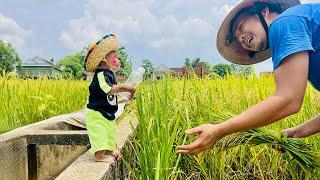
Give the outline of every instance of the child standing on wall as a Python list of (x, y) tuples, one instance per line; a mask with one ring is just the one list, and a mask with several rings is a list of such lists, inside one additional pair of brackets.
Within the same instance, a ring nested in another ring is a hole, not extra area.
[(105, 36), (91, 47), (85, 58), (86, 66), (87, 71), (95, 73), (89, 88), (89, 93), (90, 93), (86, 111), (86, 125), (92, 150), (95, 154), (94, 160), (98, 162), (104, 162), (111, 163), (120, 156), (120, 152), (116, 148), (115, 138), (116, 130), (115, 114), (118, 110), (117, 93), (122, 92), (129, 92), (131, 100), (136, 90), (134, 86), (128, 85), (118, 85), (115, 73), (120, 69), (121, 63), (117, 56), (117, 41), (115, 35), (111, 34)]

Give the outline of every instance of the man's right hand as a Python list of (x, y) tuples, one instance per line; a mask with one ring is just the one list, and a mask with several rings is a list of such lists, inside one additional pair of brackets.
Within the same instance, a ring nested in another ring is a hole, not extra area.
[(292, 127), (294, 128), (290, 128), (282, 130), (281, 132), (285, 137), (292, 138), (299, 138), (301, 137), (301, 133), (297, 127)]

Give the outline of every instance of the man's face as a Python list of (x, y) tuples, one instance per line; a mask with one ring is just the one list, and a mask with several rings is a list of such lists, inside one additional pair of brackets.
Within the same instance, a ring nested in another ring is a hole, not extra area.
[(242, 47), (248, 50), (253, 51), (260, 51), (264, 50), (267, 46), (267, 36), (263, 27), (259, 19), (258, 15), (252, 15), (248, 13), (243, 13), (245, 14), (240, 15), (235, 22), (232, 28), (232, 31), (235, 37), (240, 43)]

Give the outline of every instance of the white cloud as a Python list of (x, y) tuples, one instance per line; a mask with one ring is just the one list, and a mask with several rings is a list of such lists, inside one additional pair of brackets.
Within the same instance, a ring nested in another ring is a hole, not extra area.
[(78, 50), (87, 45), (96, 41), (106, 33), (113, 33), (117, 35), (121, 45), (125, 45), (132, 55), (143, 58), (148, 57), (155, 61), (160, 61), (160, 54), (164, 52), (170, 52), (171, 58), (179, 59), (181, 66), (184, 58), (189, 56), (203, 56), (207, 59), (213, 59), (215, 55), (212, 50), (215, 46), (215, 38), (218, 27), (223, 18), (232, 7), (232, 3), (218, 2), (215, 0), (173, 0), (169, 1), (141, 0), (132, 1), (128, 0), (120, 0), (116, 1), (108, 0), (90, 0), (85, 6), (84, 15), (77, 19), (70, 20), (67, 29), (61, 32), (60, 40), (64, 43), (65, 46), (73, 50)]
[(6, 42), (8, 42), (12, 44), (18, 51), (21, 51), (21, 49), (25, 42), (25, 39), (32, 35), (32, 31), (23, 29), (23, 28), (18, 25), (14, 20), (9, 17), (7, 17), (0, 12), (0, 39)]

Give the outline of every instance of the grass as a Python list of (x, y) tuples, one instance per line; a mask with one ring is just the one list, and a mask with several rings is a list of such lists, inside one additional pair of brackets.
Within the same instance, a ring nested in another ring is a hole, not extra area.
[[(226, 120), (232, 116), (243, 111), (267, 97), (275, 90), (273, 77), (251, 78), (229, 76), (225, 79), (177, 79), (171, 78), (142, 85), (136, 95), (136, 107), (134, 111), (139, 119), (139, 125), (135, 131), (135, 135), (126, 147), (125, 163), (130, 171), (132, 179), (266, 179), (311, 179), (320, 175), (320, 170), (317, 165), (319, 155), (315, 154), (314, 150), (320, 151), (320, 137), (316, 135), (298, 141), (284, 138), (279, 135), (280, 130), (297, 125), (317, 115), (320, 111), (320, 95), (312, 88), (308, 87), (306, 93), (303, 107), (299, 113), (276, 123), (260, 129), (232, 135), (220, 140), (212, 149), (195, 156), (182, 156), (176, 153), (176, 146), (194, 141), (194, 137), (188, 137), (183, 133), (187, 129), (205, 123), (216, 123)], [(9, 79), (3, 76), (0, 80), (0, 132), (5, 132), (18, 127), (51, 117), (55, 115), (72, 112), (83, 107), (88, 95), (87, 87), (89, 83), (84, 81), (60, 80), (55, 81), (45, 79), (31, 80)], [(279, 153), (278, 149), (287, 151)]]
[[(320, 138), (316, 135), (298, 141), (290, 139), (284, 139), (278, 136), (281, 129), (288, 128), (299, 124), (315, 116), (320, 112), (319, 93), (309, 87), (306, 92), (305, 100), (301, 111), (295, 115), (261, 129), (249, 131), (237, 138), (243, 141), (232, 140), (232, 136), (228, 137), (233, 147), (221, 152), (221, 148), (215, 147), (196, 156), (182, 156), (176, 153), (176, 146), (194, 141), (194, 137), (186, 137), (184, 131), (189, 128), (204, 123), (216, 123), (226, 120), (233, 115), (243, 111), (270, 95), (275, 89), (273, 77), (251, 78), (229, 76), (225, 79), (217, 79), (213, 80), (207, 79), (174, 79), (170, 78), (152, 83), (147, 83), (140, 87), (136, 102), (139, 121), (135, 136), (127, 148), (129, 156), (126, 163), (131, 172), (133, 179), (255, 179), (307, 179), (319, 176), (320, 171), (317, 165), (317, 155), (312, 151), (320, 148)], [(286, 149), (285, 154), (274, 149), (272, 140), (279, 140), (274, 144)], [(259, 137), (260, 141), (254, 141)], [(263, 143), (266, 138), (267, 143)], [(259, 134), (263, 136), (254, 136)]]
[(0, 77), (0, 134), (22, 126), (46, 119), (53, 116), (72, 112), (81, 109), (85, 104), (86, 99), (88, 95), (88, 82), (83, 81), (63, 80), (49, 80), (45, 78), (36, 80), (34, 79), (28, 79), (24, 80), (20, 79), (10, 79), (7, 77)]

